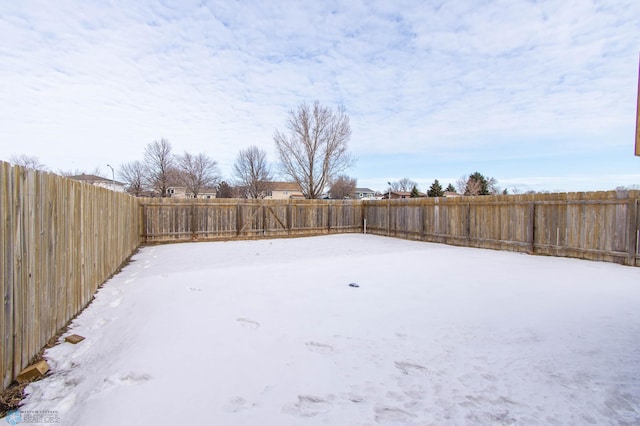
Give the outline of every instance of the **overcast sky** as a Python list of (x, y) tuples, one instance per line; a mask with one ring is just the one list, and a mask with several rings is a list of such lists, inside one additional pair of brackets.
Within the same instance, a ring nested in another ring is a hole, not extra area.
[(217, 161), (223, 174), (229, 179), (238, 150), (254, 144), (266, 150), (271, 161), (276, 162), (273, 134), (276, 129), (284, 130), (288, 111), (315, 100), (334, 109), (343, 105), (351, 119), (351, 149), (359, 161), (346, 173), (358, 179), (358, 186), (384, 191), (387, 182), (409, 177), (425, 191), (435, 178), (444, 185), (476, 171), (497, 179), (500, 186), (508, 189), (564, 191), (613, 189), (617, 186), (640, 185), (640, 158), (633, 155), (640, 44), (640, 1), (553, 0), (351, 1), (148, 1), (0, 1), (0, 160), (19, 154), (35, 155), (52, 170), (104, 170), (143, 157), (145, 144), (166, 137), (177, 152), (205, 153)]

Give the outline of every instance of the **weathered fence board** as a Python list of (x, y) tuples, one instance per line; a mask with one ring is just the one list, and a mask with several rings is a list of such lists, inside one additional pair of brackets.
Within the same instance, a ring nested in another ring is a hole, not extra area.
[(52, 174), (27, 170), (0, 162), (0, 289), (2, 300), (0, 304), (0, 389), (4, 389), (41, 349), (53, 335), (90, 302), (98, 286), (106, 280), (139, 245), (138, 200), (130, 196), (74, 181)]

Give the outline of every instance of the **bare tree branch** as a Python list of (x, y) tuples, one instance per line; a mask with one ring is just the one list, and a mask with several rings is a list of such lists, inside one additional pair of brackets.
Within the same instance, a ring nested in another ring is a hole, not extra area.
[(397, 191), (406, 192), (410, 192), (413, 188), (415, 185), (417, 188), (417, 183), (414, 181), (410, 179), (405, 177), (396, 182), (391, 182), (391, 190), (394, 191), (399, 192)]
[(357, 180), (346, 175), (340, 175), (332, 181), (330, 186), (329, 193), (331, 198), (336, 199), (342, 199), (351, 197), (355, 192)]
[(145, 152), (144, 163), (147, 182), (150, 188), (158, 192), (162, 197), (166, 197), (168, 187), (175, 183), (175, 160), (172, 152), (172, 148), (170, 142), (164, 138), (159, 141), (155, 141), (148, 144), (145, 148)]
[(265, 197), (272, 179), (272, 172), (266, 158), (266, 152), (254, 146), (248, 148), (240, 151), (234, 165), (234, 173), (236, 180), (236, 186), (244, 188), (248, 198), (256, 199)]
[(127, 192), (135, 196), (142, 196), (145, 192), (145, 168), (141, 161), (136, 160), (131, 162), (126, 163), (121, 166), (118, 172), (119, 177), (125, 182)]
[(177, 179), (186, 189), (187, 193), (191, 194), (196, 198), (201, 191), (206, 188), (214, 188), (220, 179), (217, 163), (205, 154), (201, 153), (196, 156), (186, 152), (181, 156), (177, 158)]
[(332, 178), (353, 164), (355, 159), (348, 151), (348, 143), (351, 134), (348, 114), (340, 107), (336, 113), (326, 107), (321, 106), (317, 100), (312, 107), (304, 103), (300, 105), (296, 111), (290, 111), (287, 123), (288, 134), (276, 130), (274, 134), (274, 140), (281, 163), (281, 167), (284, 174), (292, 178), (301, 188), (304, 195), (308, 198), (317, 198), (321, 195)]
[(9, 161), (14, 164), (26, 168), (24, 169), (32, 170), (47, 171), (47, 166), (40, 162), (39, 158), (36, 156), (32, 156), (24, 154), (10, 156)]

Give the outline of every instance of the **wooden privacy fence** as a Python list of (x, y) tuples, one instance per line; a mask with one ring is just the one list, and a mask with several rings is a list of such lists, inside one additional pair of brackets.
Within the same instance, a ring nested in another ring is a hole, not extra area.
[(317, 235), (331, 233), (362, 232), (362, 207), (360, 203), (351, 201), (297, 200), (254, 200), (232, 199), (196, 200), (147, 198), (140, 200), (142, 224), (142, 240), (147, 243), (244, 238), (254, 238)]
[(218, 199), (214, 200), (139, 199), (51, 174), (29, 171), (0, 162), (0, 302), (0, 389), (4, 388), (57, 331), (86, 306), (97, 289), (141, 243), (307, 236), (332, 233), (363, 232), (432, 242), (615, 262), (640, 267), (640, 191), (469, 197), (373, 201), (263, 200)]
[(465, 246), (607, 261), (636, 266), (640, 265), (638, 241), (640, 225), (638, 202), (640, 191), (612, 191), (606, 192), (411, 199), (384, 201), (252, 200), (199, 200), (141, 199), (142, 240), (147, 243), (287, 236), (299, 236), (350, 232), (365, 232), (403, 238)]
[(442, 198), (431, 198), (384, 201), (368, 201), (363, 204), (363, 220), (366, 219), (367, 232), (404, 238), (473, 247), (518, 251), (530, 253), (614, 262), (634, 266), (640, 266), (640, 214), (638, 205), (640, 196), (640, 191), (611, 191), (606, 192), (546, 194)]
[(89, 303), (98, 286), (117, 270), (122, 263), (139, 245), (139, 209), (138, 200), (128, 195), (81, 183), (52, 174), (32, 171), (0, 162), (0, 296), (0, 390), (4, 389), (41, 349), (53, 335)]

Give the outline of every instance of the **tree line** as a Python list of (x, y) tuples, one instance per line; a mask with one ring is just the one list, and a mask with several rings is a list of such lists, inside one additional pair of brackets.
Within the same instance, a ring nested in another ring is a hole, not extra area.
[(469, 175), (465, 175), (456, 181), (456, 187), (450, 182), (445, 189), (437, 179), (431, 184), (426, 194), (422, 193), (418, 188), (418, 184), (414, 181), (406, 177), (394, 182), (388, 182), (390, 192), (400, 192), (409, 193), (412, 198), (427, 196), (430, 197), (440, 197), (445, 196), (445, 193), (456, 193), (461, 195), (472, 196), (504, 194), (508, 193), (507, 189), (502, 190), (497, 184), (497, 180), (492, 177), (486, 177), (481, 173), (477, 171)]
[[(284, 130), (275, 130), (273, 140), (279, 162), (274, 166), (268, 162), (266, 152), (254, 145), (239, 150), (232, 171), (233, 175), (230, 182), (223, 180), (216, 160), (204, 153), (188, 153), (176, 154), (171, 143), (165, 137), (145, 145), (143, 158), (122, 164), (118, 169), (118, 176), (125, 184), (128, 192), (136, 196), (169, 196), (169, 189), (177, 186), (185, 188), (186, 193), (197, 198), (204, 190), (215, 189), (218, 197), (263, 198), (267, 193), (276, 172), (286, 179), (297, 184), (306, 198), (319, 198), (324, 195), (327, 188), (330, 198), (350, 198), (355, 191), (357, 180), (343, 173), (357, 161), (347, 146), (351, 136), (349, 117), (343, 108), (331, 109), (316, 101), (311, 105), (302, 102), (295, 110), (289, 110)], [(465, 195), (486, 195), (500, 193), (496, 179), (475, 172), (458, 180), (455, 188), (451, 183), (444, 189), (436, 178), (425, 195), (432, 197), (443, 196), (447, 190)], [(389, 182), (389, 191), (410, 193), (412, 197), (426, 196), (419, 191), (417, 183), (407, 177), (395, 182)], [(12, 162), (31, 169), (47, 170), (35, 156), (22, 155), (10, 158)], [(60, 172), (64, 175), (84, 174), (78, 171)], [(102, 175), (97, 168), (94, 174)]]
[[(267, 160), (265, 151), (254, 145), (240, 150), (233, 166), (233, 176), (230, 183), (222, 179), (217, 161), (204, 153), (195, 154), (187, 152), (176, 154), (170, 141), (163, 138), (145, 145), (143, 159), (124, 163), (118, 169), (118, 178), (124, 182), (129, 193), (136, 196), (151, 195), (166, 197), (170, 188), (176, 186), (185, 187), (185, 192), (196, 198), (205, 189), (215, 188), (219, 197), (263, 198), (268, 193), (275, 169)], [(285, 179), (297, 183), (306, 198), (319, 198), (328, 186), (340, 181), (341, 173), (356, 162), (348, 148), (351, 132), (349, 117), (341, 106), (336, 110), (323, 106), (317, 101), (311, 105), (303, 103), (289, 113), (284, 130), (276, 130), (273, 139), (279, 159), (277, 170)], [(40, 163), (37, 157), (23, 155), (11, 158), (11, 162), (30, 169), (46, 170), (46, 166)], [(67, 176), (85, 173), (77, 171), (59, 173)], [(101, 175), (98, 168), (94, 174)]]

